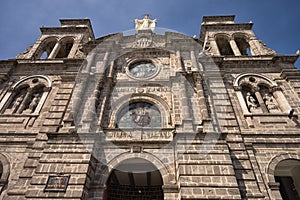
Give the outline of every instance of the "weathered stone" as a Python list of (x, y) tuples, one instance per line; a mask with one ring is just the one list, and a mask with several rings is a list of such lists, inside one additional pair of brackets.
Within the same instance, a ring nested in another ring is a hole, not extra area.
[[(293, 65), (298, 56), (278, 55), (258, 40), (252, 30), (252, 23), (234, 23), (234, 16), (205, 16), (202, 23), (200, 38), (194, 38), (173, 32), (157, 34), (144, 24), (134, 35), (113, 34), (95, 39), (89, 19), (72, 19), (60, 20), (61, 27), (41, 27), (42, 35), (27, 52), (18, 55), (16, 60), (0, 61), (0, 150), (1, 174), (0, 189), (2, 199), (106, 199), (210, 199), (282, 199), (278, 177), (291, 176), (289, 180), (295, 195), (288, 198), (296, 200), (296, 192), (300, 193), (300, 182), (298, 173), (300, 169), (300, 152), (299, 121), (300, 73)], [(50, 56), (40, 59), (44, 52)]]

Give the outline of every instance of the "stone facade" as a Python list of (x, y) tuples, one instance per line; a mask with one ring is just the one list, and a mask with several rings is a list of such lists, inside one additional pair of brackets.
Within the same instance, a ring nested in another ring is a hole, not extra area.
[(300, 123), (298, 119), (300, 99), (300, 72), (293, 66), (299, 55), (279, 55), (256, 37), (252, 30), (252, 23), (234, 23), (234, 16), (207, 16), (202, 19), (200, 38), (194, 38), (174, 32), (159, 30), (135, 30), (131, 33), (117, 33), (95, 39), (89, 19), (74, 19), (60, 20), (61, 27), (41, 27), (41, 35), (34, 44), (14, 59), (0, 61), (0, 139), (1, 199), (138, 199), (298, 199), (300, 192)]

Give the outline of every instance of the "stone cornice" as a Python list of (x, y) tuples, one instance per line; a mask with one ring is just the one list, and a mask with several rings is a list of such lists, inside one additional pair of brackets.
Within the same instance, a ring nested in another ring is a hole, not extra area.
[(299, 56), (300, 55), (276, 55), (273, 57), (273, 61), (276, 62), (281, 62), (294, 64), (297, 60)]
[(202, 27), (201, 30), (228, 30), (232, 31), (243, 30), (252, 30), (253, 23), (251, 22), (252, 23), (247, 23), (231, 24), (204, 24), (200, 27)]
[(55, 33), (53, 34), (66, 33), (83, 33), (88, 30), (90, 29), (87, 27), (81, 27), (71, 26), (67, 26), (65, 27), (41, 27), (40, 29), (43, 34), (51, 33), (51, 34)]
[(233, 68), (237, 68), (242, 65), (243, 67), (247, 67), (247, 66), (251, 67), (256, 66), (254, 67), (259, 67), (259, 66), (271, 68), (275, 66), (275, 64), (280, 63), (287, 63), (294, 64), (298, 58), (300, 56), (290, 55), (276, 55), (272, 56), (266, 55), (263, 55), (259, 56), (214, 56), (212, 57), (216, 64), (219, 64), (220, 67), (225, 67), (225, 68), (229, 67)]
[(200, 40), (203, 40), (205, 35), (205, 32), (208, 30), (220, 30), (233, 31), (248, 30), (252, 30), (253, 24), (254, 23), (241, 23), (239, 24), (203, 24), (201, 25), (200, 36)]
[(292, 80), (290, 79), (295, 79), (299, 80), (300, 78), (300, 70), (296, 69), (283, 69), (280, 75), (280, 77), (282, 77), (283, 79)]
[(49, 64), (53, 65), (58, 64), (70, 64), (68, 63), (75, 64), (80, 64), (85, 60), (83, 59), (39, 59), (35, 60), (27, 59), (18, 59), (16, 60), (17, 64), (41, 64), (41, 65), (45, 64), (49, 65)]
[(0, 66), (7, 65), (11, 65), (11, 66), (16, 64), (16, 62), (17, 64), (16, 59), (10, 59), (6, 60), (0, 60)]

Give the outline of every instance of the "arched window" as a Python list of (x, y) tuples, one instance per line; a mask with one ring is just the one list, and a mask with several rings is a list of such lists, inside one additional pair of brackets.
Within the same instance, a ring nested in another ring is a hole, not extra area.
[(67, 38), (63, 38), (60, 42), (61, 45), (59, 50), (55, 58), (68, 58), (68, 57), (73, 46), (74, 40), (74, 39), (70, 37), (65, 37)]
[(51, 87), (51, 82), (47, 77), (43, 76), (32, 76), (24, 79), (16, 83), (9, 92), (5, 95), (0, 104), (0, 109), (2, 113), (7, 114), (38, 114), (46, 98)]
[(245, 115), (250, 113), (254, 114), (259, 113), (280, 113), (289, 114), (289, 115), (293, 113), (293, 109), (289, 105), (285, 97), (275, 82), (264, 76), (257, 74), (243, 74), (236, 78), (234, 85), (235, 90), (243, 111)]
[(51, 37), (44, 39), (44, 40), (39, 47), (35, 53), (34, 56), (35, 59), (45, 59), (49, 58), (49, 57), (55, 46), (57, 42), (57, 38), (55, 37)]
[(123, 108), (119, 114), (118, 113), (118, 117), (116, 125), (117, 128), (155, 128), (162, 127), (162, 123), (161, 114), (158, 108), (154, 105), (150, 103), (144, 102), (133, 102), (135, 103), (130, 103), (127, 107)]
[(218, 48), (221, 55), (234, 55), (234, 53), (229, 42), (226, 38), (222, 37), (217, 37), (216, 41), (217, 43)]
[(251, 56), (250, 46), (249, 44), (244, 37), (238, 36), (234, 38), (234, 39), (241, 54), (242, 55), (247, 56)]
[(34, 56), (35, 59), (49, 59), (62, 58), (66, 58), (68, 57), (70, 53), (74, 43), (74, 39), (71, 37), (65, 37), (58, 41), (59, 40), (55, 37), (51, 37), (44, 39)]

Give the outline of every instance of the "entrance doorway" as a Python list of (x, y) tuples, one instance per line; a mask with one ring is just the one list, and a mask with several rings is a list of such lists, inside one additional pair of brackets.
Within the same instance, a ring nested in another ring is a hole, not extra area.
[(288, 159), (282, 161), (276, 166), (275, 171), (275, 180), (280, 183), (280, 192), (283, 200), (300, 200), (299, 196), (300, 192), (300, 173), (299, 175), (300, 167), (300, 160)]
[(150, 162), (146, 160), (142, 159), (130, 159), (124, 161), (117, 166), (111, 173), (106, 184), (107, 188), (104, 200), (105, 199), (110, 200), (121, 200), (125, 199), (136, 200), (140, 200), (153, 199), (158, 200), (163, 199), (163, 192), (162, 187), (163, 183), (161, 175), (158, 169)]

